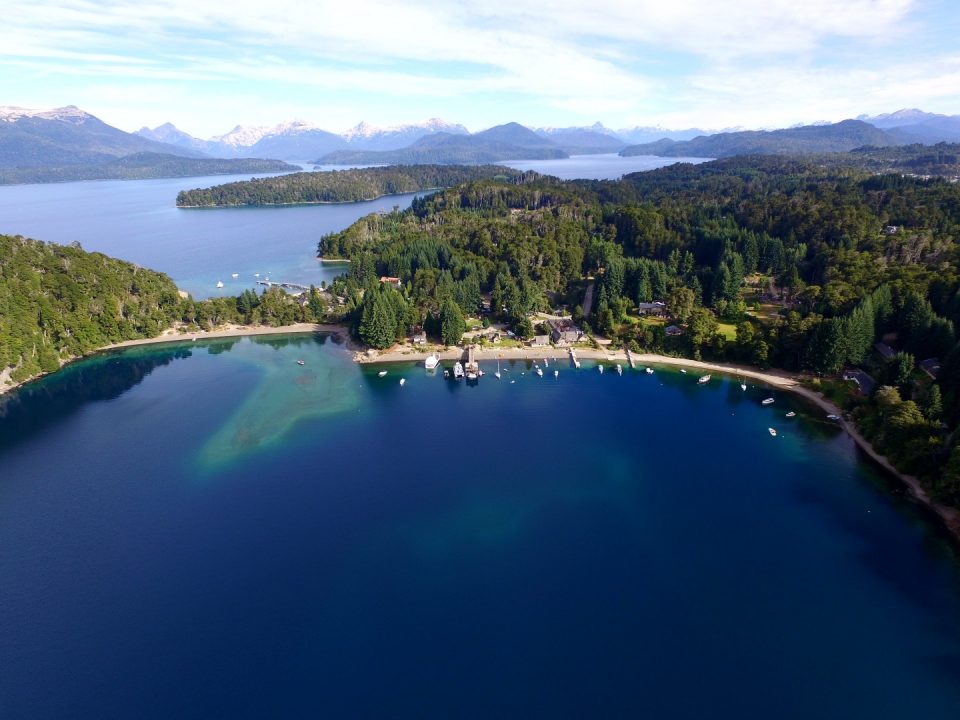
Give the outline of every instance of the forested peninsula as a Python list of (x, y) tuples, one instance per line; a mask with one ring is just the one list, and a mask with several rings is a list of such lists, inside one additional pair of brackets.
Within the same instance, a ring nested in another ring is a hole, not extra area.
[(158, 336), (169, 328), (209, 330), (225, 323), (280, 326), (300, 322), (313, 322), (322, 312), (316, 302), (303, 306), (277, 287), (260, 295), (248, 290), (240, 296), (197, 301), (182, 296), (169, 276), (100, 254), (87, 252), (77, 245), (64, 246), (15, 236), (0, 235), (0, 388), (6, 381), (17, 383), (59, 369), (63, 363), (115, 343)]
[(185, 190), (179, 193), (176, 201), (177, 207), (217, 207), (352, 202), (371, 200), (382, 196), (448, 187), (478, 180), (495, 178), (510, 179), (520, 175), (517, 171), (496, 165), (462, 166), (438, 165), (411, 165), (315, 172), (303, 172), (274, 177), (225, 184), (204, 189)]
[(0, 167), (0, 184), (48, 183), (99, 180), (135, 180), (234, 174), (288, 172), (299, 168), (280, 160), (192, 158), (153, 152), (141, 152), (104, 162), (55, 166), (27, 167)]
[(960, 450), (954, 433), (960, 414), (960, 350), (955, 331), (960, 315), (957, 238), (960, 231), (960, 184), (943, 179), (897, 174), (877, 175), (852, 167), (827, 167), (803, 160), (771, 156), (729, 158), (700, 165), (681, 164), (612, 181), (562, 181), (530, 174), (510, 180), (479, 180), (415, 200), (409, 211), (372, 215), (320, 240), (318, 254), (351, 259), (350, 273), (335, 282), (332, 291), (344, 300), (343, 313), (366, 343), (383, 348), (419, 326), (446, 342), (458, 340), (466, 316), (506, 325), (521, 338), (550, 330), (533, 326), (537, 311), (569, 312), (575, 325), (633, 350), (782, 368), (822, 376), (817, 387), (849, 411), (863, 433), (902, 471), (919, 476), (936, 501), (960, 505)]

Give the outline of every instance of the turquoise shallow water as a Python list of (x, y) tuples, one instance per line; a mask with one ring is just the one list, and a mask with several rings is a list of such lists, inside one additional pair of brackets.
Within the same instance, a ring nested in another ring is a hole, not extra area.
[(924, 516), (856, 455), (847, 437), (786, 394), (767, 408), (758, 403), (772, 392), (719, 379), (698, 387), (692, 374), (574, 371), (561, 362), (561, 376), (538, 378), (518, 362), (498, 382), (489, 375), (474, 386), (446, 381), (412, 366), (361, 369), (330, 339), (290, 336), (136, 348), (82, 361), (0, 402), (0, 718), (119, 717), (360, 717), (955, 718), (960, 707), (960, 574), (953, 554)]

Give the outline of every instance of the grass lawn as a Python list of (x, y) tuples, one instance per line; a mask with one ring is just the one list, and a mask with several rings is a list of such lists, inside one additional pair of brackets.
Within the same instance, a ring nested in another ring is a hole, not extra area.
[(732, 342), (736, 340), (736, 326), (728, 323), (718, 323), (718, 331), (727, 341)]

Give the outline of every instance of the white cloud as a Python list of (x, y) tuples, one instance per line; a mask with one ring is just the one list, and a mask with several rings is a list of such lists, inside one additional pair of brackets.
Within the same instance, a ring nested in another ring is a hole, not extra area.
[[(0, 48), (0, 65), (51, 77), (56, 74), (77, 76), (76, 92), (96, 99), (97, 88), (125, 78), (156, 84), (182, 82), (177, 94), (222, 115), (226, 107), (211, 100), (236, 95), (260, 99), (275, 108), (298, 103), (297, 92), (311, 96), (299, 101), (305, 107), (366, 108), (420, 98), (427, 114), (449, 107), (494, 114), (483, 102), (539, 104), (546, 123), (551, 112), (570, 118), (601, 118), (614, 125), (673, 118), (687, 124), (744, 124), (752, 119), (819, 118), (861, 100), (864, 106), (889, 100), (888, 109), (932, 99), (957, 102), (957, 86), (934, 50), (908, 73), (873, 49), (907, 42), (920, 25), (915, 0), (684, 0), (598, 0), (588, 4), (578, 0), (487, 0), (477, 3), (412, 0), (317, 0), (255, 0), (7, 0), (0, 31), (7, 40)], [(843, 44), (847, 57), (828, 66), (830, 48)], [(143, 98), (153, 108), (171, 95)], [(0, 101), (14, 101), (3, 94), (8, 82), (0, 78)], [(71, 96), (49, 103), (84, 102)]]

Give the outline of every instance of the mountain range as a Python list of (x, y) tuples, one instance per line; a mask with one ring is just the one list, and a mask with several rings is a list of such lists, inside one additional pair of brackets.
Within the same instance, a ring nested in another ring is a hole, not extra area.
[(204, 140), (196, 138), (168, 123), (129, 134), (72, 105), (52, 110), (31, 110), (15, 107), (0, 108), (0, 182), (26, 182), (137, 177), (163, 177), (236, 172), (280, 172), (293, 168), (280, 162), (267, 166), (262, 161), (275, 158), (330, 164), (474, 164), (514, 160), (563, 158), (570, 155), (619, 152), (624, 156), (646, 154), (669, 156), (723, 157), (746, 154), (799, 154), (840, 152), (864, 146), (889, 147), (920, 143), (960, 142), (960, 115), (944, 115), (909, 109), (830, 124), (817, 124), (773, 130), (737, 130), (708, 134), (697, 129), (673, 130), (642, 126), (614, 131), (598, 123), (589, 126), (558, 128), (531, 128), (512, 122), (471, 134), (464, 126), (434, 118), (425, 122), (381, 128), (362, 122), (344, 133), (334, 133), (300, 120), (273, 126), (237, 126), (227, 133)]

